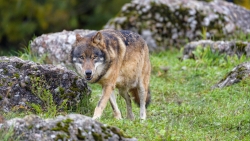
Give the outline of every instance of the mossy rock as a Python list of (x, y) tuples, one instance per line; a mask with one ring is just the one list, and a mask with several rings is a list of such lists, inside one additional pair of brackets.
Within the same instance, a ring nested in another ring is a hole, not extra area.
[(40, 117), (32, 115), (24, 117), (23, 119), (19, 118), (12, 119), (1, 124), (0, 122), (0, 126), (7, 129), (14, 127), (13, 137), (19, 137), (19, 140), (25, 140), (29, 141), (34, 139), (34, 133), (36, 136), (36, 140), (92, 140), (105, 141), (112, 140), (117, 141), (115, 140), (124, 141), (136, 141), (137, 139), (130, 137), (126, 135), (116, 127), (106, 125), (96, 121), (89, 117), (78, 114), (71, 114), (64, 116), (59, 116), (54, 119), (41, 119)]
[(161, 1), (155, 0), (151, 1), (141, 0), (133, 0), (132, 2), (124, 5), (121, 10), (119, 14), (108, 22), (105, 26), (105, 28), (110, 28), (131, 30), (137, 32), (143, 36), (149, 46), (151, 51), (168, 49), (173, 46), (179, 48), (183, 45), (187, 43), (187, 41), (192, 41), (202, 39), (208, 39), (219, 40), (241, 31), (246, 32), (250, 32), (250, 11), (244, 8), (225, 1), (216, 1), (210, 0), (206, 2), (205, 1), (189, 0), (190, 1), (182, 0)]
[[(78, 76), (75, 72), (62, 67), (58, 67), (51, 65), (43, 65), (39, 64), (29, 61), (25, 61), (17, 57), (0, 57), (0, 69), (0, 78), (0, 111), (8, 112), (15, 107), (23, 107), (28, 109), (32, 109), (31, 104), (36, 104), (46, 109), (48, 105), (46, 105), (47, 100), (52, 96), (52, 102), (58, 107), (66, 100), (66, 104), (68, 109), (75, 111), (80, 104), (83, 109), (91, 105), (86, 105), (86, 103), (90, 103), (89, 100), (91, 95), (91, 91), (85, 80)], [(85, 105), (81, 104), (81, 101), (85, 101)], [(84, 113), (84, 111), (81, 112)]]

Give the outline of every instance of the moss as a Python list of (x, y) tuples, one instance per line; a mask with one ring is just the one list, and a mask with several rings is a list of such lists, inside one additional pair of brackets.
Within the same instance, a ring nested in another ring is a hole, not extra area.
[(0, 96), (0, 102), (2, 100), (2, 96)]
[(77, 95), (75, 93), (71, 92), (67, 93), (66, 93), (61, 96), (63, 99), (69, 98), (73, 98)]
[(246, 69), (247, 70), (244, 66), (239, 67), (236, 71), (237, 74), (236, 78), (242, 80), (242, 78), (246, 75), (243, 73)]
[(101, 125), (102, 132), (106, 132), (106, 127), (102, 126)]
[(33, 128), (33, 125), (30, 125), (27, 127), (29, 130)]
[(223, 79), (218, 83), (220, 83), (226, 80), (227, 78), (235, 73), (237, 74), (236, 77), (236, 79), (243, 80), (241, 79), (245, 76), (243, 72), (247, 69), (243, 66), (242, 66), (240, 67), (235, 71), (232, 71), (228, 73), (228, 74), (223, 77)]
[(64, 93), (60, 95), (60, 98), (65, 99), (67, 98), (69, 93)]
[(67, 135), (65, 134), (57, 134), (56, 139), (55, 137), (55, 141), (59, 141), (71, 138)]
[(104, 132), (105, 136), (104, 138), (107, 139), (112, 136), (111, 134), (107, 132), (107, 127), (101, 126), (102, 132), (103, 134)]
[(238, 74), (240, 72), (242, 72), (248, 69), (243, 66), (242, 66), (237, 69)]
[(17, 73), (16, 73), (12, 75), (18, 79), (20, 78), (20, 75)]
[(80, 129), (78, 129), (78, 133), (76, 135), (79, 140), (85, 140), (86, 137), (82, 135), (82, 133)]
[(3, 72), (5, 75), (8, 74), (8, 70), (5, 68), (4, 67)]
[(112, 137), (112, 135), (108, 133), (105, 133), (105, 134), (104, 138), (107, 139), (111, 137)]
[(12, 86), (14, 84), (11, 82), (6, 83), (9, 85), (7, 86)]
[(78, 78), (74, 78), (74, 80), (70, 88), (69, 89), (75, 92), (76, 91), (80, 91), (80, 90), (77, 85), (76, 83), (77, 79)]
[(56, 125), (57, 126), (51, 129), (54, 131), (62, 131), (68, 134), (69, 135), (70, 134), (69, 131), (70, 122), (71, 124), (73, 120), (71, 119), (65, 119), (67, 120), (63, 120), (57, 123)]
[(236, 44), (235, 44), (237, 48), (237, 50), (242, 51), (240, 52), (245, 52), (245, 50), (246, 46), (248, 45), (242, 42), (236, 42)]
[(23, 63), (17, 63), (15, 67), (19, 69), (23, 66)]
[(68, 98), (68, 93), (65, 93), (65, 89), (63, 87), (59, 86), (58, 88), (59, 92), (60, 95), (58, 96), (62, 99), (64, 99)]
[(122, 131), (117, 128), (113, 127), (110, 128), (110, 129), (113, 133), (118, 135), (119, 137), (132, 138), (129, 136), (124, 135)]
[(102, 135), (98, 133), (94, 132), (92, 132), (92, 133), (94, 140), (98, 141), (102, 141), (103, 139), (102, 140)]
[(64, 88), (59, 86), (59, 92), (60, 94), (64, 94), (65, 91)]

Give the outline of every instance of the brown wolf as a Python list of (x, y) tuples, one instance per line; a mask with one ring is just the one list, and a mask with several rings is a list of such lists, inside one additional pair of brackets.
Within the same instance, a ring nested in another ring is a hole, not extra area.
[(144, 40), (137, 34), (129, 31), (124, 30), (120, 31), (110, 29), (106, 29), (98, 32), (91, 33), (83, 37), (78, 34), (76, 36), (76, 41), (74, 45), (71, 54), (72, 63), (73, 63), (78, 73), (84, 77), (88, 82), (93, 83), (97, 83), (101, 84), (102, 88), (102, 95), (96, 107), (94, 112), (93, 119), (100, 118), (105, 107), (109, 99), (111, 104), (115, 118), (120, 119), (122, 118), (120, 110), (119, 110), (116, 102), (116, 98), (113, 91), (117, 87), (120, 95), (125, 99), (127, 108), (127, 118), (134, 119), (134, 115), (132, 111), (131, 101), (129, 92), (134, 99), (134, 100), (140, 107), (140, 119), (146, 119), (146, 108), (150, 101), (149, 83), (150, 79), (151, 67), (149, 57), (149, 52), (148, 47)]

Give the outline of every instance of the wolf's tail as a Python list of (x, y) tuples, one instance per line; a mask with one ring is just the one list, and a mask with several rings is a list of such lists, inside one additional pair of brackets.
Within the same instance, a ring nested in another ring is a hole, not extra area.
[[(139, 106), (140, 106), (140, 101), (138, 91), (137, 89), (131, 89), (130, 91), (134, 100), (135, 103)], [(148, 93), (146, 99), (146, 108), (147, 108), (151, 101), (151, 95), (149, 87), (148, 89)]]

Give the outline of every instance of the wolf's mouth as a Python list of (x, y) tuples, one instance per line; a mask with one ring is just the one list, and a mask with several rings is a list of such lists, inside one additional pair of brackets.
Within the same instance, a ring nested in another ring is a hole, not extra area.
[(86, 80), (88, 80), (88, 81), (92, 79), (92, 76), (85, 76)]

